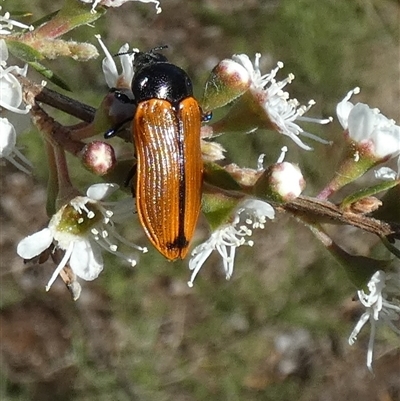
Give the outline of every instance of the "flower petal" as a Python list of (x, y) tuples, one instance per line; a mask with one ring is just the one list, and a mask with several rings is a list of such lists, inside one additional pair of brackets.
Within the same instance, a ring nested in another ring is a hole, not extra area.
[(241, 213), (243, 211), (247, 209), (253, 211), (258, 218), (261, 218), (261, 216), (264, 216), (272, 220), (274, 219), (275, 215), (275, 211), (273, 207), (268, 203), (257, 199), (245, 199), (240, 205), (240, 207), (238, 211)]
[(0, 118), (0, 133), (1, 131), (0, 140), (0, 157), (5, 157), (10, 155), (13, 151), (15, 147), (16, 143), (16, 132), (14, 126), (9, 122), (7, 118)]
[(0, 63), (5, 63), (7, 60), (9, 55), (7, 45), (4, 39), (0, 39)]
[(87, 193), (87, 197), (93, 200), (99, 201), (109, 196), (113, 193), (119, 188), (118, 184), (112, 183), (99, 183), (97, 184), (91, 185), (87, 190), (86, 195)]
[(17, 252), (19, 256), (25, 259), (31, 259), (41, 253), (48, 248), (51, 244), (53, 240), (53, 234), (49, 228), (46, 228), (29, 236), (20, 241), (17, 247)]
[(348, 122), (348, 128), (350, 137), (356, 142), (360, 142), (361, 140), (369, 138), (372, 131), (373, 131), (374, 123), (376, 115), (367, 105), (362, 103), (357, 103), (352, 109), (349, 115)]
[[(115, 87), (118, 79), (118, 71), (114, 60), (112, 56), (103, 42), (100, 35), (95, 35), (96, 39), (98, 40), (101, 47), (106, 56), (102, 62), (102, 67), (104, 75), (107, 85), (111, 88)], [(94, 3), (92, 10), (96, 5)], [(91, 3), (91, 0), (87, 1)]]
[(376, 143), (375, 152), (378, 157), (384, 157), (388, 155), (391, 157), (393, 157), (400, 154), (400, 127), (395, 125), (390, 126), (382, 127), (377, 127), (377, 131), (374, 136), (376, 139)]
[(70, 265), (75, 274), (79, 277), (87, 281), (95, 280), (103, 269), (103, 260), (101, 254), (100, 248), (96, 244), (92, 244), (89, 240), (83, 239), (75, 242), (73, 251), (71, 255), (70, 261)]
[(336, 111), (339, 121), (343, 128), (346, 129), (348, 128), (348, 118), (350, 113), (354, 106), (350, 101), (349, 103), (349, 101), (353, 94), (357, 94), (360, 93), (360, 89), (361, 88), (357, 87), (350, 91), (349, 91), (342, 101), (337, 104)]

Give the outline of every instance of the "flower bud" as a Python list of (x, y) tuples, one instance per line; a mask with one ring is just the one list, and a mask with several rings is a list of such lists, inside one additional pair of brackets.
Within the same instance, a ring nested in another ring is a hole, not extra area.
[(305, 187), (305, 181), (298, 166), (288, 162), (283, 162), (274, 164), (268, 167), (256, 183), (254, 187), (254, 194), (259, 197), (266, 200), (270, 200), (281, 203), (286, 202), (290, 202), (299, 196)]
[(224, 59), (213, 69), (206, 82), (202, 103), (202, 110), (206, 113), (212, 110), (223, 106), (240, 96), (251, 86), (251, 78), (249, 72), (240, 64), (230, 59)]
[(204, 162), (214, 162), (219, 160), (223, 160), (225, 158), (224, 154), (225, 150), (222, 145), (216, 142), (209, 142), (202, 140), (201, 143), (202, 158)]
[(379, 208), (382, 204), (382, 201), (377, 198), (373, 196), (368, 196), (366, 197), (358, 200), (350, 205), (349, 206), (347, 211), (358, 214), (368, 214), (373, 212)]
[(232, 163), (224, 167), (225, 169), (240, 185), (244, 187), (250, 187), (254, 185), (260, 176), (264, 172), (261, 170), (255, 170), (255, 169), (239, 167), (237, 164)]
[(115, 167), (116, 163), (116, 159), (113, 147), (109, 144), (101, 141), (94, 141), (88, 144), (83, 148), (81, 159), (84, 166), (92, 172), (97, 175), (102, 176), (108, 173)]

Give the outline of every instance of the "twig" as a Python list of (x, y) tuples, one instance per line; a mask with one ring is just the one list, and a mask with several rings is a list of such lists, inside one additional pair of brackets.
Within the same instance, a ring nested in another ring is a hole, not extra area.
[(19, 75), (17, 78), (22, 85), (25, 92), (28, 92), (34, 95), (36, 101), (41, 102), (64, 112), (81, 120), (89, 123), (93, 120), (96, 109), (88, 105), (83, 103), (38, 84), (34, 83), (27, 78)]
[(400, 238), (400, 224), (386, 222), (362, 215), (342, 210), (331, 202), (305, 196), (300, 196), (292, 202), (279, 206), (284, 210), (298, 217), (302, 217), (309, 221), (315, 220), (319, 223), (338, 223), (350, 225), (375, 234), (381, 237), (394, 236), (392, 237)]

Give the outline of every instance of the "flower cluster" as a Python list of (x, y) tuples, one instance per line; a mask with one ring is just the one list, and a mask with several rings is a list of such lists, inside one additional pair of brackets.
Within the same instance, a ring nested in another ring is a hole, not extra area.
[(209, 239), (195, 248), (192, 252), (192, 256), (189, 262), (189, 268), (192, 272), (188, 285), (192, 288), (194, 280), (204, 263), (214, 250), (217, 250), (223, 261), (223, 267), (227, 281), (232, 277), (236, 251), (235, 249), (243, 245), (253, 246), (253, 241), (245, 238), (252, 236), (252, 230), (256, 228), (263, 229), (267, 218), (272, 220), (275, 216), (275, 212), (272, 206), (265, 202), (257, 200), (246, 200), (235, 211), (232, 222), (221, 227), (212, 233)]
[[(51, 219), (48, 226), (42, 230), (25, 238), (18, 244), (17, 253), (26, 260), (32, 259), (45, 251), (54, 243), (55, 247), (65, 251), (64, 255), (45, 288), (49, 290), (51, 286), (63, 268), (68, 264), (76, 275), (85, 280), (95, 280), (103, 269), (103, 259), (101, 253), (103, 249), (126, 260), (132, 266), (136, 266), (136, 260), (118, 251), (118, 242), (144, 252), (148, 249), (131, 244), (118, 234), (114, 227), (113, 217), (114, 213), (110, 208), (110, 204), (105, 204), (101, 201), (119, 188), (116, 184), (96, 184), (88, 188), (86, 196), (79, 196), (74, 198), (60, 209)], [(121, 213), (120, 205), (115, 205), (114, 209)]]
[(294, 74), (289, 74), (287, 78), (281, 81), (276, 81), (276, 76), (279, 71), (285, 65), (281, 62), (277, 62), (277, 67), (267, 74), (261, 74), (259, 63), (262, 54), (256, 53), (254, 65), (246, 54), (232, 55), (232, 60), (242, 66), (247, 70), (250, 77), (251, 83), (249, 91), (257, 104), (261, 107), (269, 124), (264, 128), (271, 128), (282, 134), (287, 136), (293, 140), (297, 145), (306, 150), (311, 150), (311, 147), (302, 142), (299, 135), (327, 144), (328, 142), (314, 135), (303, 130), (296, 122), (306, 121), (321, 124), (326, 124), (332, 121), (332, 118), (322, 119), (312, 118), (304, 116), (316, 102), (314, 100), (310, 100), (307, 105), (301, 105), (297, 99), (290, 99), (289, 92), (282, 90), (295, 79)]
[[(27, 70), (27, 64), (22, 68), (15, 66), (10, 66), (7, 64), (9, 56), (8, 48), (5, 40), (0, 38), (0, 90), (1, 94), (0, 101), (0, 159), (3, 158), (10, 162), (23, 172), (29, 173), (29, 169), (31, 165), (29, 161), (16, 147), (17, 137), (17, 128), (26, 127), (29, 118), (28, 114), (31, 106), (24, 106), (22, 96), (22, 87), (14, 74), (26, 76)], [(9, 13), (5, 13), (4, 16), (0, 16), (0, 33), (4, 35), (9, 35), (14, 27), (32, 30), (33, 28), (11, 19)]]

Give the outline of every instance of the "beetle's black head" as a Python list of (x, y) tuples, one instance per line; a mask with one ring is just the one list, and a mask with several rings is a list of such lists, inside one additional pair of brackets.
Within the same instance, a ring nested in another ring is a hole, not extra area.
[(166, 44), (163, 46), (159, 46), (152, 49), (148, 52), (139, 52), (135, 54), (133, 65), (135, 69), (135, 73), (144, 67), (145, 67), (149, 65), (158, 63), (163, 62), (168, 62), (167, 58), (163, 55), (162, 54), (157, 52), (158, 51), (167, 48)]
[(140, 52), (135, 55), (134, 63), (135, 73), (132, 82), (132, 91), (137, 102), (153, 99), (161, 99), (168, 100), (174, 106), (187, 97), (192, 95), (192, 83), (185, 71), (173, 64), (168, 62), (166, 57), (156, 51), (165, 48), (166, 46), (155, 48), (145, 53)]

